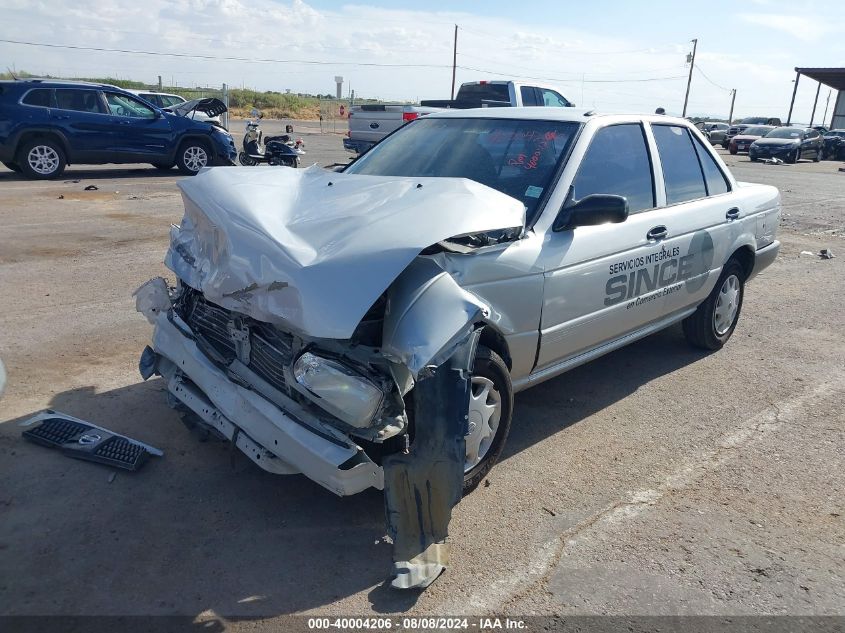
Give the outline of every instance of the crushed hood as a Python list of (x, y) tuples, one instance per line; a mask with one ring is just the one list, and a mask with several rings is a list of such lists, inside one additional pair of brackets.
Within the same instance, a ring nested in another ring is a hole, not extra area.
[(369, 308), (424, 248), (453, 236), (524, 226), (524, 206), (518, 200), (471, 180), (454, 178), (404, 178), (344, 174), (313, 167), (303, 170), (286, 168), (262, 169), (236, 167), (211, 168), (179, 183), (186, 209), (181, 225), (171, 230), (171, 245), (164, 263), (187, 284), (203, 292), (209, 300), (228, 309), (314, 337), (348, 339)]
[(227, 106), (219, 99), (210, 97), (188, 101), (169, 108), (175, 113), (187, 117), (194, 111), (200, 112), (212, 118), (219, 116), (227, 111)]

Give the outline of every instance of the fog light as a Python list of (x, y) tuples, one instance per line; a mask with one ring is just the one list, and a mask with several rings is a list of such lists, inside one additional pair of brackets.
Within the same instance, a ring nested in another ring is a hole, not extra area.
[(343, 421), (358, 428), (365, 428), (371, 424), (380, 407), (384, 394), (375, 384), (337, 361), (325, 358), (306, 352), (294, 363), (293, 372), (297, 383), (306, 389), (309, 395), (314, 396), (314, 402)]

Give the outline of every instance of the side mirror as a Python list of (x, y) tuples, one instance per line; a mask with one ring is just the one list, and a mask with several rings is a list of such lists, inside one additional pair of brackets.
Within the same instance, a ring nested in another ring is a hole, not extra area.
[(626, 221), (629, 212), (627, 200), (624, 196), (605, 194), (593, 194), (585, 197), (573, 205), (563, 207), (554, 221), (552, 229), (556, 232), (581, 226), (590, 226), (608, 223), (620, 223)]

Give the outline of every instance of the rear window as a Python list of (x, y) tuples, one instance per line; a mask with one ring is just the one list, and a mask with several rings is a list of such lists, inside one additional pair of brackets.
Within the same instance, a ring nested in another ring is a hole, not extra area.
[(508, 85), (504, 84), (465, 84), (460, 87), (456, 100), (471, 100), (494, 101), (500, 101), (509, 102), (510, 100)]
[(652, 125), (653, 132), (659, 153), (664, 176), (667, 204), (671, 205), (690, 200), (706, 197), (707, 193), (701, 167), (690, 135), (685, 127), (668, 125)]
[(22, 100), (22, 103), (31, 106), (50, 107), (51, 103), (51, 89), (40, 88), (29, 91)]
[(59, 109), (93, 113), (104, 113), (100, 103), (99, 97), (97, 92), (93, 90), (73, 89), (56, 89), (56, 102)]

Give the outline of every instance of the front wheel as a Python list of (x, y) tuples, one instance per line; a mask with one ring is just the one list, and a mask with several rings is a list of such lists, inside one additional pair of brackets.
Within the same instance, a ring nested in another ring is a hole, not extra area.
[(465, 437), (466, 449), (464, 472), (463, 493), (467, 494), (477, 487), (500, 457), (511, 426), (513, 403), (513, 390), (507, 366), (500, 356), (487, 347), (479, 346), (474, 363), (471, 381), (470, 403), (468, 413), (468, 432)]
[(800, 157), (799, 150), (796, 149), (789, 153), (787, 156), (786, 162), (792, 164), (797, 163)]
[(729, 150), (730, 154), (732, 155), (736, 155), (738, 151), (738, 150), (732, 147)]
[(814, 157), (813, 161), (816, 162), (820, 162), (823, 158), (823, 151), (822, 149), (818, 149)]
[(41, 179), (50, 179), (58, 176), (64, 171), (66, 164), (66, 157), (63, 149), (57, 142), (50, 139), (36, 139), (24, 145), (19, 152), (19, 158), (16, 162), (21, 168), (22, 173), (30, 178)]
[(242, 166), (254, 166), (258, 163), (253, 159), (245, 152), (241, 151), (238, 156), (238, 160)]
[(176, 164), (180, 172), (187, 175), (195, 175), (203, 168), (207, 166), (211, 163), (209, 151), (205, 145), (198, 141), (186, 141), (180, 148), (177, 154)]
[(743, 301), (745, 272), (743, 268), (737, 260), (731, 258), (725, 266), (713, 290), (708, 297), (691, 316), (683, 320), (683, 330), (687, 339), (693, 346), (710, 350), (717, 350), (724, 346), (733, 333), (739, 318)]

